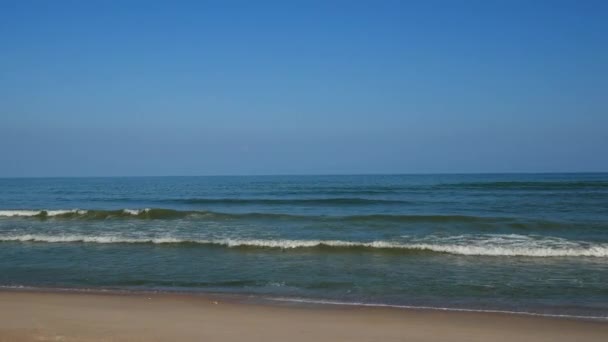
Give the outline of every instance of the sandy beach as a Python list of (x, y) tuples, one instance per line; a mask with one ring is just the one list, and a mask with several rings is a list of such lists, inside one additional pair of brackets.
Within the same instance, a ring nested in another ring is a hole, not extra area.
[(479, 341), (606, 341), (608, 337), (608, 323), (502, 314), (491, 314), (361, 307), (272, 305), (244, 303), (233, 300), (223, 301), (222, 297), (163, 294), (120, 294), (2, 291), (0, 295), (0, 341), (233, 341)]

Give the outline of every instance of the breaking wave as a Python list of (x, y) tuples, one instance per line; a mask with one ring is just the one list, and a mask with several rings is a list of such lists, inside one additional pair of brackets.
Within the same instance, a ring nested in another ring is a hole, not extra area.
[(69, 234), (61, 235), (39, 234), (22, 234), (18, 235), (0, 235), (0, 242), (78, 243), (121, 244), (185, 244), (231, 248), (258, 248), (288, 250), (301, 249), (320, 249), (357, 251), (372, 250), (387, 250), (414, 253), (421, 253), (426, 252), (470, 256), (548, 257), (608, 257), (608, 243), (592, 243), (577, 241), (572, 241), (559, 238), (536, 238), (520, 235), (464, 236), (457, 236), (442, 238), (431, 236), (413, 240), (409, 242), (385, 241), (371, 241), (367, 242), (336, 240), (238, 239), (229, 238), (223, 239), (200, 239), (168, 236), (143, 237), (115, 235), (87, 235)]
[(155, 209), (145, 208), (143, 209), (100, 210), (85, 210), (81, 209), (61, 210), (0, 210), (0, 217), (20, 217), (43, 218), (69, 218), (92, 219), (123, 218), (163, 219), (178, 218), (184, 217), (195, 214), (220, 214), (203, 211), (198, 212), (188, 211), (180, 211), (169, 209)]
[(210, 211), (185, 211), (157, 208), (147, 208), (143, 209), (101, 210), (84, 210), (80, 209), (62, 210), (0, 210), (0, 217), (48, 218), (95, 219), (123, 218), (160, 219), (183, 218), (187, 217), (196, 218), (219, 219), (248, 219), (252, 218), (285, 219), (326, 220), (351, 221), (372, 221), (376, 220), (406, 222), (462, 222), (507, 221), (511, 219), (505, 218), (482, 217), (459, 215), (387, 215), (383, 214), (342, 216), (310, 216), (274, 213), (226, 213)]

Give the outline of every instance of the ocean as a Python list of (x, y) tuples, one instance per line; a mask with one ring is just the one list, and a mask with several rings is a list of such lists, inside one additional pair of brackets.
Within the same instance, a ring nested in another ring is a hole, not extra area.
[(608, 318), (608, 173), (581, 174), (366, 175), (340, 176), (255, 176), (92, 178), (0, 178), (0, 286), (7, 288), (47, 288), (76, 290), (163, 291), (236, 294), (277, 301), (513, 312), (545, 315)]

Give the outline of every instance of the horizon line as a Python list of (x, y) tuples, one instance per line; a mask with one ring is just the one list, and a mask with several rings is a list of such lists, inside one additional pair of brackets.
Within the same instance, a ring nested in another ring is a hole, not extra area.
[(186, 175), (79, 175), (45, 176), (0, 176), (0, 179), (8, 179), (63, 178), (166, 178), (172, 177), (176, 178), (180, 177), (184, 178), (191, 177), (279, 177), (332, 176), (420, 176), (443, 175), (504, 175), (527, 174), (531, 175), (538, 174), (601, 174), (608, 173), (608, 171), (513, 171), (509, 172), (414, 172), (410, 173), (406, 172), (396, 173), (310, 173), (306, 174), (288, 173), (266, 174), (230, 174)]

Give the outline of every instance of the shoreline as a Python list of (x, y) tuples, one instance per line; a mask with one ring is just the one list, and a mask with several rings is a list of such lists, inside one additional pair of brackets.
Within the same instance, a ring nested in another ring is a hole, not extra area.
[(419, 341), (438, 340), (461, 341), (479, 340), (510, 341), (517, 339), (524, 341), (605, 341), (608, 336), (607, 322), (495, 313), (464, 312), (335, 305), (279, 305), (266, 302), (246, 301), (237, 296), (154, 293), (85, 292), (2, 289), (0, 293), (0, 341), (157, 341), (176, 340), (185, 341), (208, 340), (227, 341), (246, 340), (337, 341), (410, 340)]
[(529, 311), (518, 311), (490, 308), (486, 309), (459, 307), (446, 307), (419, 305), (361, 302), (351, 302), (328, 299), (291, 297), (268, 294), (228, 292), (197, 291), (157, 289), (86, 288), (20, 286), (0, 286), (0, 294), (7, 292), (15, 292), (51, 294), (63, 294), (67, 295), (78, 294), (128, 296), (144, 296), (149, 295), (172, 296), (179, 296), (232, 302), (247, 305), (316, 307), (320, 309), (327, 307), (356, 308), (375, 308), (410, 311), (422, 311), (456, 313), (489, 314), (494, 314), (510, 316), (533, 317), (582, 321), (604, 322), (608, 324), (608, 315), (600, 316), (548, 313)]

